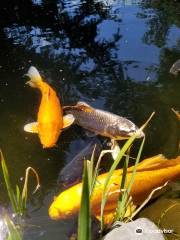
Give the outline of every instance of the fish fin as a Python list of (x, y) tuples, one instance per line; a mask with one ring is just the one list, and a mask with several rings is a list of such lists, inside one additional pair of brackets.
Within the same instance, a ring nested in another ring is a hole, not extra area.
[(24, 127), (24, 131), (27, 132), (34, 133), (38, 133), (38, 122), (31, 122), (33, 123), (26, 124)]
[(90, 112), (94, 111), (94, 107), (93, 109), (91, 106), (84, 102), (79, 101), (75, 106), (64, 106), (63, 109), (64, 111), (73, 110), (77, 110), (86, 112)]
[(30, 85), (32, 87), (37, 88), (39, 87), (39, 83), (43, 82), (42, 81), (42, 79), (38, 70), (33, 66), (32, 65), (29, 69), (27, 74), (24, 74), (30, 78), (30, 81), (26, 82), (26, 84)]
[(178, 118), (180, 121), (180, 113), (174, 109), (172, 107), (171, 109)]
[(120, 148), (117, 141), (113, 139), (111, 139), (112, 144), (111, 149), (112, 150), (113, 150), (111, 154), (112, 154), (112, 157), (114, 161), (116, 160), (118, 155), (120, 151)]
[(75, 107), (81, 110), (87, 112), (91, 112), (95, 110), (89, 105), (85, 102), (79, 101), (76, 105)]
[(90, 138), (97, 136), (97, 133), (96, 133), (86, 130), (85, 133), (86, 136)]
[(68, 127), (73, 124), (73, 123), (75, 119), (73, 115), (72, 114), (68, 114), (64, 116), (63, 117), (63, 129)]
[(85, 102), (82, 101), (78, 101), (76, 105), (81, 105), (89, 107), (92, 107), (90, 105)]

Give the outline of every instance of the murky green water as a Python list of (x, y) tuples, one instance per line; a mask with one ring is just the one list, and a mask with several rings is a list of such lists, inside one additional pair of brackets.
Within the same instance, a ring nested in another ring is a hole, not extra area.
[[(25, 239), (67, 239), (67, 234), (70, 223), (64, 221), (54, 222), (49, 219), (47, 212), (48, 207), (55, 195), (58, 173), (89, 140), (81, 128), (75, 127), (70, 128), (61, 135), (57, 147), (49, 150), (43, 150), (36, 136), (28, 134), (23, 131), (24, 124), (35, 120), (40, 98), (39, 92), (26, 86), (23, 76), (31, 65), (36, 66), (56, 90), (63, 104), (74, 104), (77, 100), (85, 101), (92, 105), (127, 117), (140, 126), (148, 117), (152, 111), (156, 111), (156, 115), (146, 131), (147, 140), (143, 155), (145, 157), (160, 153), (172, 158), (178, 154), (178, 146), (180, 131), (178, 122), (169, 108), (173, 107), (180, 110), (180, 75), (176, 78), (169, 74), (170, 67), (180, 56), (180, 4), (176, 1), (125, 1), (111, 0), (107, 1), (99, 0), (74, 1), (66, 0), (59, 1), (33, 0), (22, 1), (1, 1), (0, 6), (0, 145), (5, 155), (14, 182), (20, 183), (26, 167), (32, 165), (39, 173), (42, 185), (41, 192), (30, 199), (28, 224), (37, 225), (28, 229)], [(0, 200), (2, 207), (9, 203), (6, 194), (1, 189)], [(3, 190), (2, 180), (0, 181), (1, 186)]]

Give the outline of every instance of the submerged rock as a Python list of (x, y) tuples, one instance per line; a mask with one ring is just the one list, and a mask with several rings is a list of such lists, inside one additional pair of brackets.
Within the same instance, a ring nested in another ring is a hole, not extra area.
[(163, 196), (149, 206), (147, 207), (140, 213), (140, 217), (146, 217), (148, 218), (157, 224), (160, 228), (164, 230), (164, 234), (165, 234), (168, 240), (175, 240), (180, 239), (180, 200), (178, 195), (177, 197), (179, 198), (172, 198), (172, 196)]
[(8, 235), (8, 229), (6, 224), (4, 218), (0, 216), (0, 240), (6, 240)]
[(146, 218), (140, 218), (136, 220), (128, 223), (119, 223), (122, 225), (119, 227), (117, 227), (111, 231), (105, 236), (103, 240), (164, 240), (163, 234), (162, 233), (160, 229), (152, 222)]

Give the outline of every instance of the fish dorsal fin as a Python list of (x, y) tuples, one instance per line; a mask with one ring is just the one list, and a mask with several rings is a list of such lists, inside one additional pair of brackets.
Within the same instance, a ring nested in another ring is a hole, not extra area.
[(117, 141), (114, 140), (113, 143), (112, 149), (111, 147), (112, 153), (111, 152), (112, 156), (112, 157), (114, 161), (116, 160), (118, 155), (120, 151), (120, 148), (117, 142)]
[(77, 103), (75, 107), (81, 110), (86, 112), (90, 112), (94, 111), (94, 108), (93, 108), (85, 102), (80, 101), (78, 102)]
[(31, 80), (26, 83), (28, 84), (32, 87), (38, 87), (39, 83), (43, 82), (42, 81), (42, 79), (38, 70), (33, 66), (32, 65), (29, 69), (27, 74), (24, 74), (30, 78), (30, 79)]
[(97, 134), (97, 133), (86, 130), (85, 131), (85, 135), (90, 138), (92, 138), (98, 135)]
[(94, 111), (94, 107), (93, 109), (91, 106), (84, 102), (79, 101), (78, 103), (77, 101), (77, 104), (73, 106), (63, 106), (63, 110), (65, 111), (74, 110), (86, 112), (90, 112)]
[(81, 106), (81, 105), (89, 107), (92, 107), (90, 105), (85, 102), (81, 101), (78, 101), (76, 105)]
[(68, 114), (64, 116), (63, 117), (63, 129), (68, 127), (73, 124), (73, 123), (75, 119), (73, 115), (72, 114)]
[(39, 72), (36, 68), (37, 67), (31, 66), (28, 71), (27, 76), (29, 76), (30, 79), (35, 80), (33, 79), (38, 80), (42, 80), (42, 79)]
[(38, 122), (31, 122), (33, 123), (26, 124), (24, 127), (24, 131), (27, 132), (34, 133), (38, 133)]

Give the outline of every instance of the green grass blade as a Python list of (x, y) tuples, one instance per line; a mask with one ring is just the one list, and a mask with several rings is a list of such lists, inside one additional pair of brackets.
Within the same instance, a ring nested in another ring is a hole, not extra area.
[[(129, 162), (129, 157), (130, 159), (129, 152), (126, 156), (126, 158), (124, 162), (123, 169), (122, 178), (121, 183), (120, 190), (125, 188), (127, 174), (127, 170)], [(123, 198), (122, 199), (123, 193), (122, 195), (121, 191), (119, 196), (116, 212), (114, 221), (115, 219), (115, 221), (119, 220), (121, 211), (122, 200)]]
[(126, 158), (124, 162), (123, 171), (121, 183), (120, 189), (123, 189), (125, 185), (126, 181), (127, 171), (128, 166), (130, 157), (129, 155), (130, 154), (126, 155)]
[(17, 205), (16, 200), (15, 194), (11, 185), (10, 179), (8, 171), (4, 157), (1, 150), (0, 151), (0, 157), (1, 163), (3, 174), (3, 176), (5, 181), (6, 187), (8, 194), (11, 204), (12, 208), (15, 213), (18, 213)]
[(94, 166), (94, 154), (95, 150), (94, 148), (93, 157), (92, 155), (93, 159), (91, 158), (91, 162), (93, 160), (92, 165), (93, 169), (91, 181), (91, 182), (90, 197), (92, 194), (96, 184), (96, 180), (98, 175), (99, 170), (99, 166), (100, 160), (98, 160), (95, 167)]
[(89, 186), (90, 196), (93, 190), (93, 186), (94, 188), (93, 184), (93, 180), (94, 176), (93, 178), (94, 174), (94, 160), (95, 162), (94, 154), (96, 149), (96, 145), (95, 145), (91, 156), (91, 160), (88, 165), (88, 174), (89, 182)]
[(81, 203), (79, 215), (78, 224), (78, 240), (89, 240), (91, 239), (90, 234), (91, 236), (91, 227), (90, 208), (90, 204), (89, 189), (88, 170), (87, 166), (87, 162), (85, 160), (84, 164), (83, 179), (82, 178), (83, 185), (82, 190)]
[(22, 206), (22, 202), (20, 190), (18, 185), (16, 185), (16, 201), (17, 203), (18, 211), (21, 212)]
[(121, 201), (119, 205), (117, 210), (118, 212), (118, 217), (119, 219), (117, 220), (123, 220), (123, 218), (126, 212), (128, 206), (127, 204), (130, 192), (135, 178), (137, 168), (141, 155), (144, 145), (145, 139), (145, 137), (144, 137), (140, 146), (137, 156), (134, 166), (131, 176), (127, 189), (127, 191), (126, 191), (122, 194)]
[(30, 170), (33, 173), (36, 179), (37, 183), (35, 190), (32, 192), (34, 193), (39, 189), (40, 185), (40, 181), (39, 176), (35, 169), (31, 167), (28, 167), (27, 169), (26, 167), (25, 178), (24, 184), (21, 196), (22, 202), (22, 206), (23, 212), (25, 212), (27, 203), (28, 191), (28, 184)]
[(134, 181), (135, 176), (137, 168), (138, 163), (139, 163), (143, 148), (144, 147), (145, 137), (144, 137), (140, 146), (137, 157), (135, 163), (131, 177), (130, 183), (129, 183), (127, 191), (128, 195), (129, 194), (133, 183)]
[(103, 193), (102, 193), (101, 210), (101, 233), (102, 233), (104, 226), (104, 220), (103, 215), (106, 202), (107, 198), (108, 188), (111, 177), (114, 171), (124, 155), (135, 139), (138, 135), (148, 124), (152, 118), (154, 116), (155, 112), (153, 112), (148, 119), (139, 130), (128, 139), (119, 153), (116, 160), (114, 162), (112, 166), (109, 171), (109, 173), (106, 178), (104, 185)]
[(104, 220), (103, 215), (106, 202), (107, 198), (108, 188), (111, 177), (112, 176), (114, 171), (118, 165), (122, 158), (125, 154), (128, 149), (131, 145), (135, 139), (136, 138), (136, 134), (133, 135), (128, 139), (119, 153), (116, 159), (112, 165), (107, 176), (105, 180), (104, 187), (102, 195), (101, 210), (101, 232), (103, 231), (104, 225)]

